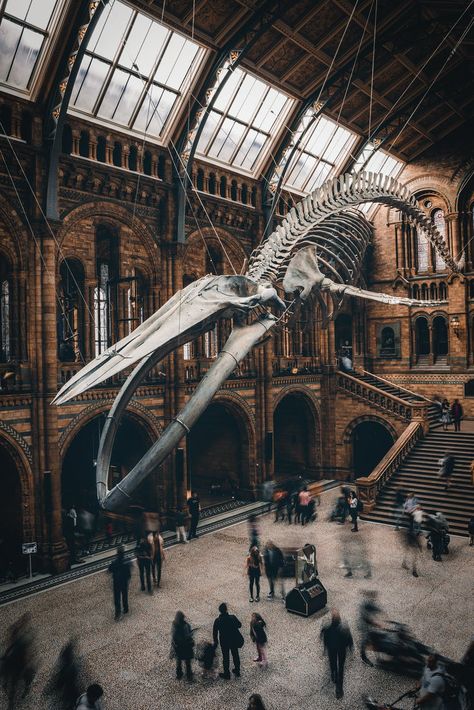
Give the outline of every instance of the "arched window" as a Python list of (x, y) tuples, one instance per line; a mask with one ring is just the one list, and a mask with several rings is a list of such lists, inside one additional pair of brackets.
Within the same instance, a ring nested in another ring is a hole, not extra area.
[(255, 186), (252, 188), (251, 197), (251, 203), (253, 207), (256, 207), (257, 203), (257, 189)]
[(113, 165), (119, 167), (121, 167), (122, 163), (122, 147), (121, 143), (117, 142), (114, 143), (113, 154)]
[(433, 348), (435, 360), (440, 357), (445, 357), (448, 353), (449, 349), (447, 319), (443, 316), (439, 315), (433, 319)]
[(438, 299), (437, 286), (434, 282), (430, 284), (430, 299), (432, 300), (436, 300)]
[(145, 175), (151, 176), (152, 172), (152, 159), (151, 152), (147, 150), (144, 154), (143, 165), (143, 170)]
[(420, 300), (420, 290), (418, 285), (414, 285), (412, 288), (412, 298), (418, 300)]
[(440, 281), (439, 286), (439, 299), (443, 301), (447, 300), (447, 287), (445, 283)]
[(428, 322), (427, 318), (423, 316), (416, 318), (415, 325), (415, 340), (416, 356), (430, 355), (430, 342)]
[(96, 356), (108, 349), (112, 339), (112, 329), (115, 322), (116, 282), (118, 259), (118, 241), (110, 228), (104, 225), (98, 225), (96, 233), (96, 264), (97, 284), (94, 290), (94, 343)]
[(217, 323), (212, 330), (206, 332), (204, 336), (204, 354), (206, 358), (216, 358), (218, 350), (217, 329)]
[(417, 268), (418, 272), (424, 272), (429, 271), (430, 267), (430, 243), (427, 237), (421, 231), (417, 231), (416, 235), (417, 247)]
[(134, 268), (133, 273), (129, 280), (129, 286), (127, 290), (126, 317), (127, 324), (126, 333), (129, 334), (137, 327), (143, 323), (146, 318), (145, 308), (146, 304), (146, 295), (147, 291), (145, 278), (139, 270)]
[(0, 345), (0, 362), (8, 362), (12, 356), (11, 347), (11, 323), (12, 319), (11, 306), (11, 268), (9, 262), (4, 256), (0, 254), (0, 336), (1, 340)]
[(211, 274), (223, 274), (223, 260), (221, 250), (211, 244), (206, 251), (206, 273)]
[(87, 131), (81, 131), (79, 143), (79, 155), (86, 158), (89, 158), (89, 135)]
[(248, 189), (247, 184), (243, 183), (241, 189), (241, 200), (243, 204), (247, 204), (248, 202)]
[(428, 285), (426, 284), (422, 284), (421, 287), (421, 299), (424, 300), (428, 300), (428, 293), (429, 295)]
[(203, 191), (204, 189), (204, 172), (202, 168), (199, 168), (197, 172), (196, 186), (197, 190)]
[(57, 323), (58, 343), (58, 357), (61, 362), (71, 362), (81, 359), (83, 336), (83, 316), (84, 270), (81, 263), (73, 259), (67, 259), (60, 264), (59, 303)]
[(104, 136), (99, 136), (97, 140), (97, 161), (105, 163), (106, 161), (106, 140)]
[(227, 180), (225, 176), (220, 177), (220, 185), (219, 192), (221, 197), (226, 198), (227, 196)]
[(471, 280), (469, 284), (469, 297), (470, 299), (474, 299), (474, 280)]
[(62, 153), (70, 155), (72, 150), (72, 132), (71, 128), (69, 124), (65, 124), (63, 128), (62, 139)]
[(395, 345), (395, 333), (392, 327), (387, 326), (382, 329), (381, 333), (380, 350), (380, 355), (386, 357), (395, 356), (396, 352)]
[(5, 135), (10, 136), (12, 132), (12, 116), (11, 107), (6, 104), (0, 104), (0, 117), (1, 127), (0, 132)]
[(137, 171), (137, 157), (138, 151), (137, 153), (137, 148), (134, 144), (130, 148), (128, 158), (128, 166), (129, 170), (133, 171)]
[(217, 194), (216, 193), (216, 177), (214, 173), (210, 173), (209, 178), (209, 193), (213, 195)]
[(164, 155), (159, 155), (158, 160), (157, 173), (158, 171), (158, 177), (163, 180), (166, 178), (166, 160)]
[(238, 197), (238, 193), (237, 182), (236, 180), (232, 180), (231, 185), (231, 191), (230, 196), (233, 201), (237, 201)]
[[(433, 224), (437, 229), (442, 236), (444, 241), (446, 242), (446, 228), (444, 212), (442, 209), (435, 209), (432, 213), (431, 219)], [(447, 267), (444, 260), (436, 251), (435, 256), (435, 267), (436, 271), (443, 270)]]
[(464, 391), (465, 396), (468, 397), (474, 397), (474, 379), (472, 379), (465, 382)]

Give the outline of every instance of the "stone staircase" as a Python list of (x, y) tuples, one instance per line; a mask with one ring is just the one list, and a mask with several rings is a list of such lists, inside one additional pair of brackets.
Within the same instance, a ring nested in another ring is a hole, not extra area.
[[(451, 533), (467, 535), (467, 522), (474, 514), (474, 490), (469, 469), (471, 460), (474, 459), (474, 433), (430, 430), (425, 437), (418, 441), (396, 471), (384, 485), (377, 498), (375, 508), (361, 517), (378, 522), (395, 523), (395, 494), (397, 489), (414, 492), (419, 499), (425, 513), (441, 511), (445, 514), (449, 522)], [(444, 482), (438, 475), (438, 461), (447, 450), (455, 457), (456, 463), (449, 491), (444, 491)]]

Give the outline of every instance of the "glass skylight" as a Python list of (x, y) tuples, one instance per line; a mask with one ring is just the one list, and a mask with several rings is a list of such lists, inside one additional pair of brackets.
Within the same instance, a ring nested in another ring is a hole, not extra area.
[(293, 101), (287, 96), (270, 85), (237, 67), (221, 90), (207, 118), (197, 146), (197, 154), (247, 172), (254, 173), (263, 155), (269, 150), (278, 130), (290, 111)]
[[(302, 193), (309, 193), (320, 186), (328, 179), (333, 177), (339, 173), (357, 139), (357, 135), (324, 116), (320, 115), (304, 135), (296, 153), (292, 159), (287, 171), (284, 187), (289, 190), (295, 190)], [(313, 109), (311, 108), (301, 122), (308, 122), (312, 117)]]
[(72, 95), (71, 106), (74, 112), (81, 112), (94, 116), (99, 120), (139, 132), (153, 138), (162, 139), (184, 94), (189, 88), (205, 52), (199, 45), (162, 25), (118, 0), (111, 0), (104, 10), (97, 24), (80, 67)]
[[(361, 152), (352, 170), (353, 174), (362, 170), (366, 172), (381, 173), (390, 177), (397, 178), (403, 170), (405, 164), (401, 161), (382, 150), (377, 148), (371, 143), (367, 143)], [(377, 207), (377, 203), (365, 203), (358, 208), (368, 215)]]
[(0, 5), (0, 83), (23, 93), (30, 94), (33, 87), (35, 77), (40, 64), (50, 44), (51, 37), (61, 8), (64, 4), (64, 0), (8, 0)]

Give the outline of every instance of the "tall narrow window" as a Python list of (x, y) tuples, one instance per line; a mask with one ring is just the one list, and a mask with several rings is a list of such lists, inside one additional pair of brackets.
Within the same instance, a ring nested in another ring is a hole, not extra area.
[(3, 279), (1, 283), (1, 296), (0, 294), (1, 302), (0, 308), (1, 312), (0, 314), (1, 328), (1, 341), (0, 362), (7, 362), (10, 358), (10, 284), (8, 279)]
[(418, 272), (425, 272), (429, 270), (430, 266), (430, 243), (428, 239), (425, 234), (418, 230), (417, 233), (417, 266)]
[(204, 342), (205, 358), (216, 358), (218, 350), (217, 333), (217, 325), (215, 325), (213, 329), (205, 333), (204, 338)]
[[(446, 226), (444, 213), (442, 209), (435, 209), (432, 214), (432, 222), (439, 232), (443, 238), (446, 244)], [(446, 264), (443, 258), (436, 251), (435, 262), (435, 267), (436, 271), (440, 271), (446, 269)]]
[(109, 340), (109, 267), (107, 263), (101, 263), (99, 268), (98, 283), (94, 291), (94, 321), (95, 343), (95, 356), (99, 355), (107, 349)]
[(59, 306), (57, 323), (58, 337), (58, 357), (61, 362), (72, 362), (80, 359), (82, 348), (84, 271), (81, 264), (71, 258), (62, 262), (60, 267)]

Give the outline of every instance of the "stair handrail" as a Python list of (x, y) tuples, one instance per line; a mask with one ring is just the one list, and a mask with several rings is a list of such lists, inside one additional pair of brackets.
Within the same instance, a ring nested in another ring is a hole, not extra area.
[(424, 395), (420, 393), (414, 392), (406, 388), (392, 382), (369, 371), (363, 370), (362, 369), (362, 373), (379, 380), (389, 385), (407, 393), (421, 398), (431, 403), (432, 404), (436, 404), (436, 401), (432, 400)]
[(370, 512), (375, 506), (377, 498), (384, 486), (400, 466), (418, 441), (423, 438), (425, 434), (422, 422), (418, 421), (412, 421), (394, 443), (392, 447), (367, 477), (361, 477), (356, 480), (357, 494), (364, 505), (364, 512)]
[(352, 375), (345, 371), (339, 370), (337, 375), (341, 375), (345, 378), (355, 383), (366, 387), (379, 394), (383, 394), (385, 396), (393, 400), (407, 408), (411, 408), (420, 409), (427, 407), (423, 402), (411, 402), (403, 399), (389, 392), (382, 390), (371, 384)]

